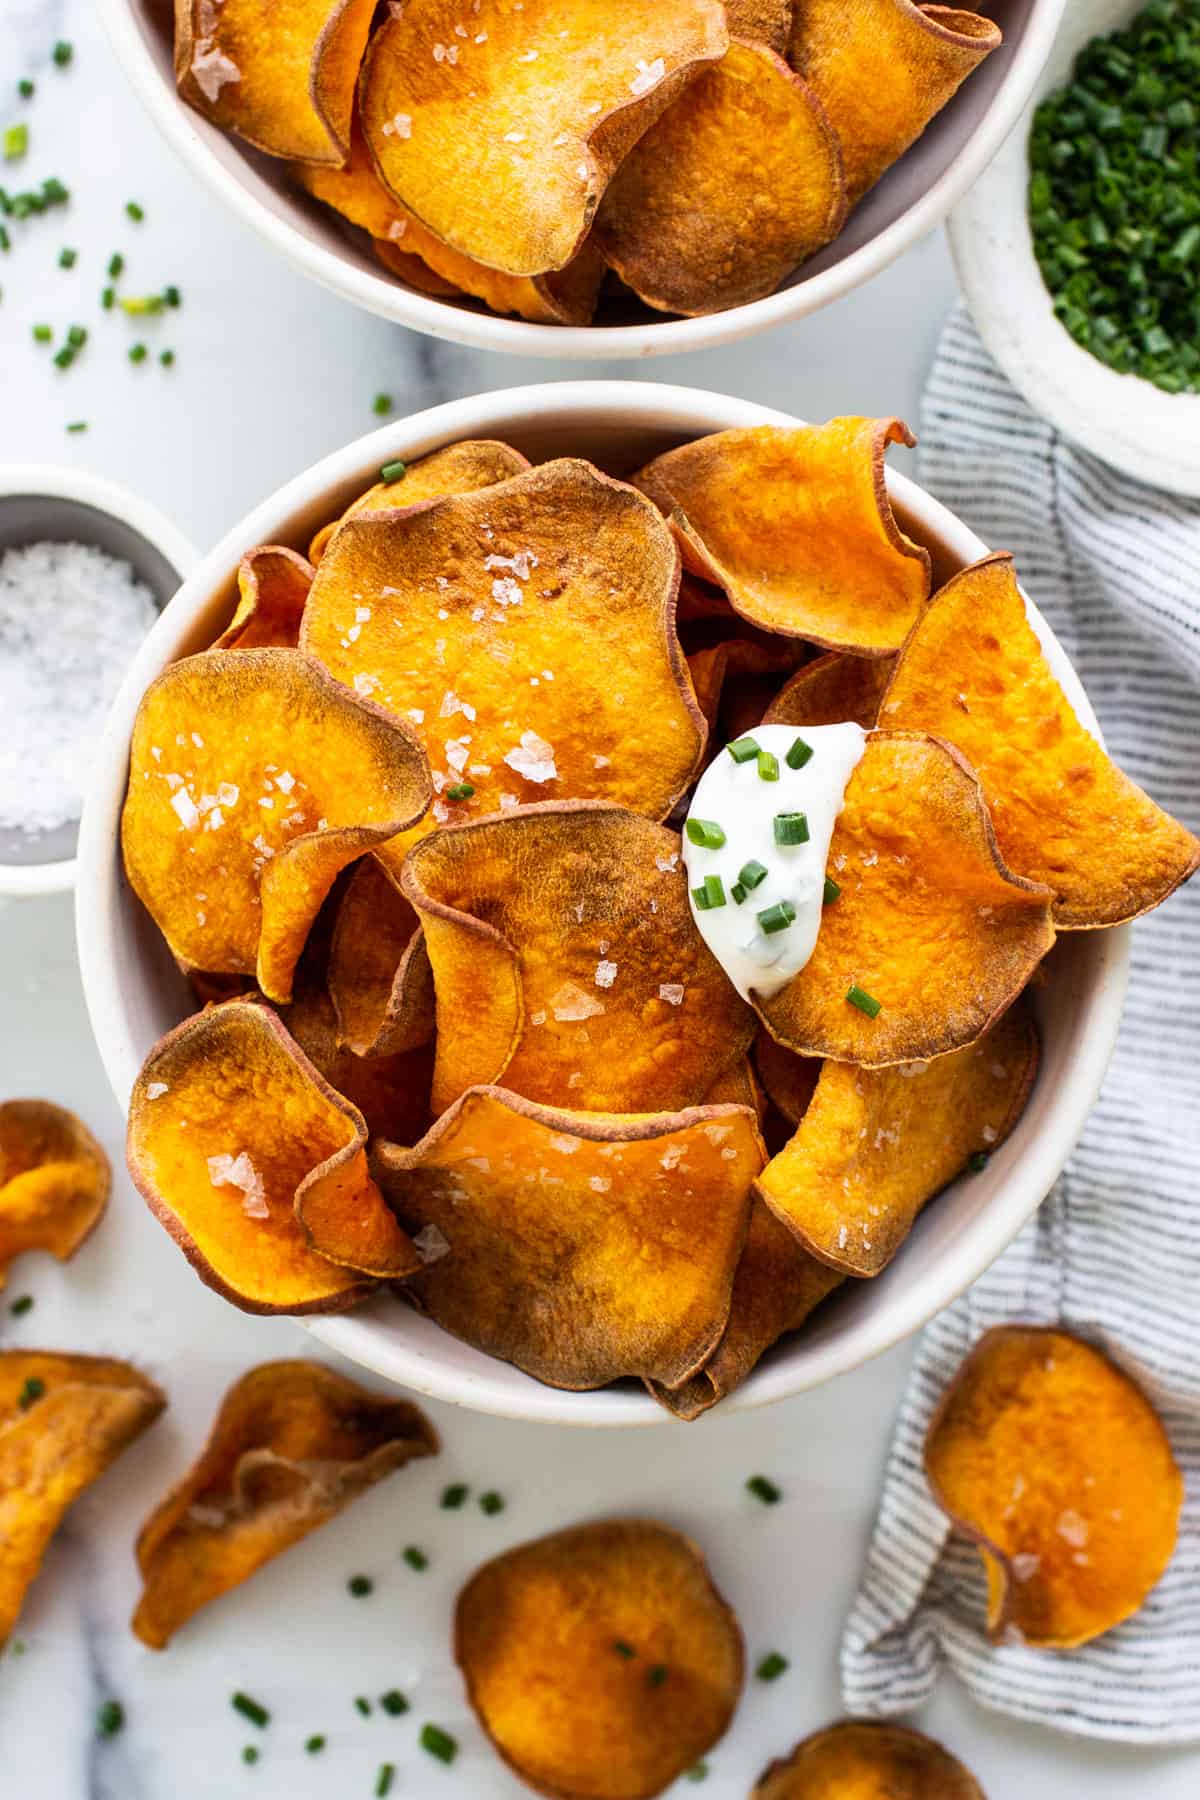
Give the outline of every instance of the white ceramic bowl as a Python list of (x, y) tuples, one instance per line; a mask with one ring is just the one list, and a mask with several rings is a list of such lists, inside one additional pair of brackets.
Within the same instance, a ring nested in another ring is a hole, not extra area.
[(1051, 57), (1039, 74), (1021, 120), (986, 173), (950, 216), (948, 232), (963, 291), (985, 345), (1031, 406), (1067, 436), (1105, 462), (1150, 484), (1189, 496), (1200, 496), (1200, 394), (1171, 395), (1138, 378), (1112, 371), (1074, 341), (1056, 317), (1035, 258), (1027, 212), (1028, 165), (1027, 144), (1035, 108), (1040, 100), (1069, 79), (1076, 55), (1091, 38), (1123, 27), (1141, 10), (1146, 0), (1089, 0), (1068, 10)]
[[(45, 540), (84, 542), (124, 559), (151, 590), (161, 611), (197, 560), (195, 549), (168, 519), (133, 494), (108, 481), (64, 467), (16, 464), (0, 466), (0, 551)], [(77, 823), (32, 838), (14, 829), (0, 829), (0, 897), (29, 897), (65, 891), (75, 883)]]
[(992, 15), (1004, 30), (1005, 44), (976, 71), (917, 143), (862, 202), (839, 237), (773, 296), (701, 319), (664, 320), (640, 306), (620, 323), (579, 328), (540, 325), (494, 316), (477, 304), (434, 299), (384, 276), (361, 234), (352, 234), (331, 212), (293, 190), (284, 165), (221, 133), (176, 96), (173, 73), (170, 0), (100, 0), (100, 8), (117, 55), (141, 99), (171, 145), (193, 171), (247, 223), (309, 276), (362, 308), (435, 337), (514, 354), (598, 361), (688, 351), (732, 341), (776, 324), (805, 317), (870, 279), (937, 225), (993, 158), (1018, 117), (1054, 39), (1067, 0), (997, 0), (977, 8)]
[[(380, 464), (394, 457), (411, 459), (466, 436), (505, 438), (534, 459), (578, 453), (621, 475), (678, 442), (718, 429), (797, 421), (741, 399), (640, 382), (596, 382), (530, 386), (451, 402), (385, 427), (320, 462), (255, 509), (204, 559), (153, 629), (115, 704), (81, 827), (77, 915), (79, 956), (91, 1021), (110, 1080), (123, 1107), (146, 1051), (195, 1005), (156, 930), (127, 885), (121, 868), (118, 836), (132, 723), (143, 688), (167, 663), (210, 642), (229, 616), (233, 571), (244, 552), (265, 541), (304, 547), (313, 531), (371, 483)], [(725, 1407), (757, 1406), (817, 1385), (885, 1350), (928, 1320), (986, 1268), (1034, 1211), (1064, 1164), (1097, 1092), (1115, 1040), (1127, 972), (1128, 930), (1068, 934), (1053, 951), (1053, 977), (1039, 993), (1044, 1058), (1037, 1086), (1019, 1127), (982, 1173), (959, 1181), (927, 1210), (893, 1265), (875, 1281), (850, 1284), (801, 1337), (778, 1347)], [(643, 1392), (628, 1385), (582, 1394), (556, 1391), (454, 1339), (391, 1297), (380, 1298), (353, 1314), (309, 1322), (313, 1333), (347, 1357), (403, 1385), (441, 1399), (506, 1416), (591, 1426), (651, 1423), (667, 1417)], [(892, 474), (888, 487), (906, 529), (930, 546), (937, 580), (986, 552), (979, 538), (904, 476)], [(1054, 667), (1080, 717), (1094, 729), (1094, 716), (1063, 650), (1034, 617)]]

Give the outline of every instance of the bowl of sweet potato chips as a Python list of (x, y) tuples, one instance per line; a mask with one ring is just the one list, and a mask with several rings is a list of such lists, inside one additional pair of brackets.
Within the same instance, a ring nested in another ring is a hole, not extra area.
[(812, 312), (871, 277), (937, 223), (988, 163), (1014, 123), (1048, 55), (1066, 0), (1000, 0), (986, 8), (876, 0), (305, 0), (279, 10), (240, 0), (103, 0), (111, 38), (133, 82), (178, 153), (251, 225), (315, 279), (370, 310), (436, 336), (512, 353), (597, 358), (695, 349)]
[[(1111, 763), (1076, 675), (1001, 550), (993, 552), (885, 460), (903, 422), (849, 417), (810, 426), (736, 399), (638, 382), (525, 388), (451, 403), (375, 433), (320, 463), (257, 509), (219, 544), (164, 612), (118, 699), (83, 823), (77, 926), (85, 988), (103, 1059), (128, 1118), (131, 1181), (204, 1283), (245, 1311), (302, 1316), (326, 1343), (408, 1387), (503, 1414), (587, 1424), (640, 1422), (774, 1400), (851, 1368), (918, 1327), (988, 1265), (1042, 1200), (1080, 1131), (1116, 1038), (1132, 918), (1167, 899), (1198, 865), (1200, 844)], [(856, 746), (822, 830), (813, 802), (833, 740)], [(748, 819), (767, 818), (761, 856), (720, 874)], [(745, 979), (722, 947), (726, 924), (754, 961)]]

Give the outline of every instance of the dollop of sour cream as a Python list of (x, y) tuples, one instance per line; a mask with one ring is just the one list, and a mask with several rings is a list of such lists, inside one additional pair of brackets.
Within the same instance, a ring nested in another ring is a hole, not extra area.
[[(724, 747), (699, 780), (682, 840), (693, 917), (703, 938), (740, 994), (749, 1000), (751, 989), (766, 998), (778, 992), (811, 958), (821, 926), (826, 866), (834, 824), (841, 810), (847, 783), (864, 752), (866, 737), (860, 725), (848, 722), (817, 727), (761, 725), (735, 743), (755, 746), (778, 764), (778, 779), (764, 779), (756, 754), (739, 761)], [(798, 844), (777, 842), (776, 817), (803, 813), (808, 837)], [(711, 875), (719, 878), (724, 904), (697, 905), (696, 891)], [(693, 841), (687, 826), (717, 825), (725, 840), (714, 848)], [(748, 864), (759, 864), (767, 871), (738, 903), (734, 893)], [(775, 923), (780, 906), (794, 909), (795, 918), (779, 930), (764, 930), (759, 917), (765, 913)], [(786, 758), (798, 740), (812, 752), (800, 768), (791, 767)]]

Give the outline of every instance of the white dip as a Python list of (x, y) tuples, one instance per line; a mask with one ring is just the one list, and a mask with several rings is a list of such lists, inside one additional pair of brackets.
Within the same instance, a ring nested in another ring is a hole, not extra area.
[[(778, 762), (778, 780), (763, 779), (756, 755), (738, 763), (725, 746), (699, 780), (685, 827), (683, 849), (693, 916), (701, 935), (737, 990), (748, 1000), (751, 989), (769, 998), (808, 963), (816, 944), (823, 908), (826, 864), (834, 825), (842, 806), (846, 785), (865, 748), (865, 733), (856, 723), (815, 727), (762, 724), (736, 743), (743, 746), (751, 741)], [(804, 814), (808, 839), (798, 844), (779, 844), (776, 837), (776, 816)], [(734, 891), (743, 870), (751, 863), (763, 865), (767, 872), (738, 904)], [(696, 889), (713, 875), (720, 880), (725, 904), (697, 905)], [(714, 849), (694, 842), (691, 835), (705, 824), (717, 825), (725, 841)], [(778, 921), (780, 906), (794, 908), (795, 919), (775, 931), (762, 930), (759, 914)], [(801, 768), (790, 767), (786, 757), (800, 739), (813, 752)]]

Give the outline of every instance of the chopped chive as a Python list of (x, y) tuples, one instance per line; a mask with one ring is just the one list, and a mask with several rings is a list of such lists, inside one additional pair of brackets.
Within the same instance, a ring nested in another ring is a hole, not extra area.
[(10, 161), (18, 160), (26, 154), (29, 141), (29, 130), (26, 123), (18, 123), (7, 128), (3, 135), (3, 155), (5, 160)]
[(778, 781), (780, 771), (777, 757), (769, 751), (759, 751), (757, 761), (758, 776), (762, 780), (772, 782)]
[(177, 308), (181, 305), (182, 299), (181, 292), (177, 284), (168, 284), (163, 293), (163, 298), (167, 307)]
[(28, 99), (33, 97), (35, 90), (35, 83), (26, 77), (18, 81), (17, 88), (18, 93), (21, 98)]
[(410, 1568), (418, 1572), (422, 1572), (428, 1568), (429, 1558), (419, 1547), (409, 1545), (403, 1550), (403, 1558)]
[(378, 416), (385, 416), (392, 410), (393, 400), (391, 395), (383, 392), (376, 394), (373, 403), (373, 411)]
[(121, 276), (124, 268), (124, 257), (119, 253), (115, 253), (111, 256), (108, 266), (107, 272), (110, 278), (115, 281)]
[(812, 747), (801, 737), (797, 737), (786, 753), (785, 760), (788, 766), (795, 771), (804, 767), (812, 757), (813, 753)]
[(785, 900), (774, 904), (756, 915), (761, 931), (767, 935), (777, 934), (787, 928), (795, 921), (796, 911), (791, 902)]
[(54, 354), (53, 361), (56, 367), (64, 370), (72, 365), (76, 356), (76, 352), (74, 348), (68, 345), (64, 345)]
[(119, 302), (122, 311), (129, 317), (156, 315), (164, 310), (165, 302), (160, 294), (147, 294), (138, 296), (122, 296)]
[(80, 434), (85, 432), (88, 428), (86, 421), (74, 421), (67, 424), (66, 431), (70, 434)]
[(128, 353), (128, 360), (135, 365), (145, 361), (148, 354), (146, 344), (138, 342), (130, 347)]
[(395, 1774), (395, 1766), (391, 1763), (383, 1763), (380, 1767), (375, 1788), (375, 1793), (377, 1800), (381, 1800), (390, 1793)]
[(43, 182), (41, 192), (41, 199), (45, 205), (65, 203), (70, 197), (69, 191), (57, 177), (50, 177)]
[(9, 1308), (11, 1315), (19, 1317), (24, 1315), (31, 1311), (35, 1303), (32, 1295), (25, 1294), (13, 1301)]
[(242, 1760), (244, 1764), (252, 1766), (259, 1761), (260, 1753), (258, 1749), (252, 1745), (246, 1745), (242, 1751)]
[(824, 882), (822, 905), (827, 906), (836, 902), (840, 896), (842, 891), (840, 885), (826, 874)]
[(240, 1690), (234, 1692), (231, 1698), (231, 1706), (241, 1715), (260, 1728), (264, 1728), (270, 1721), (270, 1712), (250, 1696)]
[(314, 1734), (306, 1739), (304, 1747), (306, 1752), (310, 1755), (320, 1754), (325, 1749), (327, 1740), (323, 1734)]
[(359, 1598), (369, 1596), (373, 1591), (374, 1584), (370, 1578), (363, 1574), (356, 1574), (347, 1581), (347, 1589), (352, 1596)]
[(620, 1639), (614, 1641), (612, 1648), (617, 1655), (627, 1660), (635, 1658), (636, 1654), (634, 1647), (624, 1640)]
[(707, 1779), (710, 1770), (707, 1763), (701, 1760), (690, 1767), (685, 1773), (685, 1779), (694, 1784), (700, 1783)]
[(450, 1485), (443, 1489), (440, 1502), (442, 1508), (448, 1510), (458, 1510), (463, 1506), (469, 1494), (469, 1487), (461, 1482)]
[(370, 1715), (372, 1710), (369, 1700), (363, 1696), (357, 1696), (354, 1701), (354, 1705), (360, 1714), (365, 1717)]
[(968, 1171), (975, 1174), (983, 1172), (990, 1160), (989, 1152), (977, 1150), (968, 1157), (967, 1165)]
[(6, 228), (0, 224), (0, 251), (6, 252), (11, 249), (11, 241), (10, 236)]
[(648, 1669), (646, 1677), (647, 1685), (654, 1687), (660, 1686), (666, 1681), (668, 1674), (667, 1666), (660, 1664), (655, 1664)]
[(77, 260), (77, 251), (71, 247), (63, 247), (60, 252), (58, 260), (59, 266), (64, 269), (70, 269), (74, 267)]
[(794, 812), (775, 815), (773, 822), (774, 841), (780, 846), (795, 846), (809, 841), (809, 828), (806, 814), (802, 812)]
[(86, 328), (79, 325), (72, 325), (67, 331), (67, 342), (74, 348), (78, 349), (83, 347), (87, 340), (88, 334)]
[(488, 1490), (479, 1497), (479, 1506), (486, 1515), (493, 1516), (504, 1510), (506, 1503), (502, 1495), (494, 1490)]
[(18, 1397), (19, 1408), (23, 1411), (29, 1410), (46, 1392), (45, 1383), (38, 1377), (30, 1376), (25, 1381)]
[(726, 897), (723, 883), (720, 877), (714, 874), (705, 875), (702, 884), (691, 891), (698, 910), (702, 911), (720, 908), (726, 904)]
[(762, 1475), (755, 1475), (747, 1480), (746, 1485), (747, 1490), (766, 1505), (774, 1504), (780, 1501), (782, 1497), (782, 1491), (773, 1481)]
[(689, 817), (685, 829), (689, 841), (696, 846), (711, 849), (718, 849), (726, 843), (726, 835), (722, 827), (715, 821)]
[(471, 798), (475, 792), (474, 786), (469, 782), (460, 782), (446, 790), (446, 798), (452, 801), (462, 801)]
[(144, 210), (140, 204), (134, 201), (128, 201), (125, 206), (126, 215), (134, 222), (143, 222), (145, 215)]
[(390, 485), (402, 479), (406, 473), (407, 465), (404, 461), (396, 460), (384, 464), (379, 470), (380, 480), (385, 484)]
[(409, 1711), (409, 1703), (405, 1695), (399, 1689), (390, 1689), (380, 1697), (380, 1705), (388, 1715), (394, 1717), (402, 1715)]
[(104, 310), (112, 310), (115, 303), (115, 290), (111, 285), (106, 287), (102, 290), (101, 297), (101, 305)]
[(174, 365), (176, 358), (175, 353), (173, 349), (167, 348), (160, 353), (159, 359), (161, 366), (170, 368)]
[(35, 324), (32, 329), (32, 334), (35, 341), (41, 343), (48, 343), (52, 341), (52, 328), (47, 324)]
[(95, 1723), (96, 1735), (103, 1739), (113, 1738), (123, 1727), (125, 1722), (125, 1712), (120, 1702), (110, 1699), (102, 1704), (97, 1711)]
[(738, 875), (738, 882), (748, 891), (757, 888), (767, 876), (768, 870), (761, 862), (752, 859), (743, 865)]
[(457, 1740), (436, 1725), (428, 1723), (422, 1727), (419, 1740), (421, 1747), (433, 1756), (447, 1765), (451, 1764), (457, 1755), (458, 1747)]
[(735, 882), (730, 890), (730, 894), (736, 905), (740, 905), (746, 900), (747, 890), (741, 882)]
[(69, 41), (59, 40), (54, 45), (52, 55), (55, 65), (61, 68), (68, 66), (73, 58), (73, 46)]
[(726, 746), (728, 752), (736, 764), (740, 764), (754, 759), (760, 754), (759, 747), (753, 738), (747, 736), (734, 741)]
[(848, 1002), (869, 1018), (874, 1019), (882, 1009), (882, 1003), (857, 984), (852, 983), (848, 989), (845, 997)]
[(758, 1664), (755, 1671), (757, 1678), (765, 1682), (774, 1681), (788, 1669), (789, 1663), (788, 1659), (776, 1651), (772, 1651), (764, 1656)]

